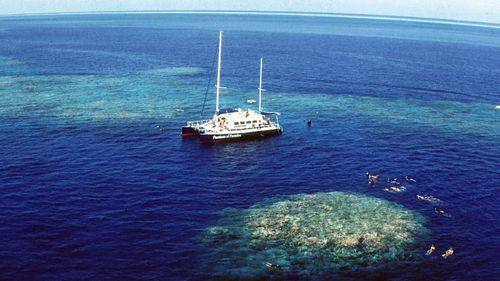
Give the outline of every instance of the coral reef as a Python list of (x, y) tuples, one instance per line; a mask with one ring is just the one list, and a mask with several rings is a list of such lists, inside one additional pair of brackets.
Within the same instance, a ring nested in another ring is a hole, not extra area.
[[(214, 276), (226, 276), (237, 279), (252, 279), (270, 275), (283, 276), (295, 275), (304, 278), (312, 275), (319, 276), (340, 270), (349, 271), (363, 269), (371, 269), (391, 263), (415, 259), (416, 242), (427, 235), (428, 231), (423, 225), (424, 219), (421, 215), (385, 200), (353, 193), (331, 192), (327, 193), (306, 194), (296, 195), (255, 205), (246, 210), (226, 210), (217, 226), (208, 228), (204, 234), (203, 241), (208, 250), (205, 260)], [(265, 261), (279, 266), (279, 268), (267, 268), (262, 265)]]

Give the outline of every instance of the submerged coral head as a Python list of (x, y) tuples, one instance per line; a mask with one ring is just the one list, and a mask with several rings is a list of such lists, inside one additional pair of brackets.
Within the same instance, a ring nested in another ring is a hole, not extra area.
[(204, 241), (211, 248), (207, 258), (217, 265), (224, 265), (225, 273), (234, 272), (241, 272), (241, 267), (245, 268), (245, 273), (256, 277), (263, 274), (259, 267), (263, 260), (282, 266), (282, 274), (297, 274), (302, 277), (311, 274), (323, 274), (341, 269), (352, 270), (362, 268), (370, 268), (396, 261), (412, 259), (416, 248), (416, 242), (427, 235), (428, 231), (424, 226), (424, 218), (417, 213), (389, 201), (354, 193), (330, 192), (329, 193), (301, 194), (268, 201), (251, 207), (236, 214), (232, 212), (230, 217), (222, 217), (218, 226), (207, 229)]

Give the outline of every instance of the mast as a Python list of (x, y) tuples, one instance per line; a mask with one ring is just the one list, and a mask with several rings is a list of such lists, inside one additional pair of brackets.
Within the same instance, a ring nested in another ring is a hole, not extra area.
[(263, 62), (263, 58), (260, 58), (260, 73), (259, 86), (258, 91), (259, 89), (259, 106), (258, 104), (259, 113), (263, 112), (262, 111), (262, 90), (263, 92), (262, 85), (262, 74)]
[(216, 89), (216, 115), (219, 111), (219, 103), (220, 85), (221, 64), (222, 45), (222, 31), (220, 31), (219, 38), (218, 60), (217, 78)]

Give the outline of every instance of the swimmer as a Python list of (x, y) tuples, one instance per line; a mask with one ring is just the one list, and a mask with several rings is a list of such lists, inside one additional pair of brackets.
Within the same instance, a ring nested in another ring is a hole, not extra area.
[(441, 200), (437, 198), (430, 195), (416, 195), (417, 199), (430, 202), (433, 203), (440, 203), (441, 201)]
[(446, 259), (447, 257), (453, 254), (454, 254), (454, 250), (451, 248), (449, 249), (443, 254), (442, 253), (442, 257)]
[(390, 186), (392, 187), (384, 188), (384, 191), (391, 192), (402, 192), (406, 190), (406, 187), (404, 186)]
[(369, 181), (368, 183), (371, 187), (372, 186), (376, 183), (377, 183), (377, 182), (380, 177), (379, 175), (370, 175), (369, 171), (365, 172), (365, 176), (368, 177)]
[(281, 269), (283, 268), (283, 265), (275, 264), (268, 262), (264, 262), (266, 263), (262, 263), (266, 265), (266, 267), (270, 268), (274, 268)]
[(372, 186), (376, 184), (380, 176), (378, 175), (369, 175), (369, 185)]
[(430, 248), (427, 250), (426, 255), (431, 255), (436, 249), (435, 245), (433, 243)]
[(399, 183), (397, 178), (389, 178), (388, 177), (387, 182), (394, 183)]
[(416, 180), (410, 176), (405, 176), (405, 180), (409, 182), (413, 182), (416, 183)]
[(451, 216), (442, 209), (437, 207), (435, 208), (434, 209), (436, 213), (447, 217)]
[(402, 192), (406, 190), (406, 187), (404, 186), (393, 186), (392, 189), (398, 192)]
[(436, 213), (441, 214), (445, 214), (445, 211), (443, 209), (435, 207), (437, 208), (434, 209)]

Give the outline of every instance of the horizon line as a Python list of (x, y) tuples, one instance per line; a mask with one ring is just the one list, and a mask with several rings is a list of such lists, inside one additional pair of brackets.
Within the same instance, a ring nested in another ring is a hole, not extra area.
[(464, 26), (491, 28), (500, 29), (500, 23), (479, 22), (475, 21), (459, 20), (436, 18), (427, 18), (404, 16), (381, 15), (367, 14), (333, 13), (313, 12), (299, 12), (291, 11), (287, 12), (279, 11), (256, 11), (234, 10), (125, 10), (121, 11), (89, 11), (67, 12), (30, 13), (6, 14), (0, 14), (0, 18), (5, 17), (18, 17), (41, 16), (53, 16), (76, 15), (86, 15), (99, 14), (103, 15), (110, 14), (195, 14), (246, 15), (264, 15), (287, 16), (338, 18), (364, 19), (373, 20), (397, 21), (404, 22), (429, 23)]

